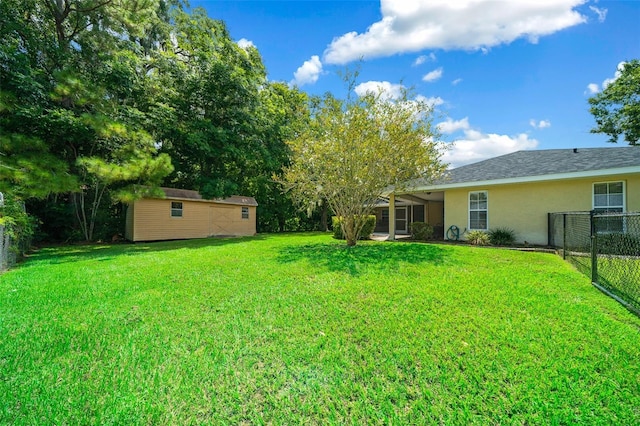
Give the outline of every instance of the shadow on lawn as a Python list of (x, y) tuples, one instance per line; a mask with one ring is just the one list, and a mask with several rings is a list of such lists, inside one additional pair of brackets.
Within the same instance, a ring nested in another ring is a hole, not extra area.
[(269, 235), (258, 234), (250, 237), (216, 237), (197, 239), (133, 243), (75, 245), (40, 248), (27, 256), (51, 264), (58, 264), (88, 260), (101, 261), (110, 260), (118, 256), (134, 255), (153, 252), (168, 251), (187, 249), (199, 249), (205, 247), (221, 246), (266, 239)]
[(343, 244), (327, 243), (323, 244), (292, 245), (281, 248), (277, 260), (282, 263), (292, 263), (305, 260), (314, 265), (336, 272), (345, 272), (351, 275), (356, 276), (371, 270), (379, 271), (384, 270), (392, 271), (401, 269), (401, 262), (413, 264), (425, 263), (440, 264), (449, 250), (448, 248), (429, 244), (374, 243), (360, 243), (354, 247), (349, 247)]

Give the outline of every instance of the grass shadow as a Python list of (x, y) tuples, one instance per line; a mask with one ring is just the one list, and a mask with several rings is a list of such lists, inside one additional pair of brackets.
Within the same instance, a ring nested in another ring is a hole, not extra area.
[(345, 272), (353, 276), (357, 276), (367, 271), (397, 270), (401, 263), (419, 264), (424, 263), (438, 264), (442, 263), (450, 248), (429, 244), (410, 244), (371, 242), (369, 243), (360, 243), (353, 247), (349, 247), (344, 244), (324, 243), (301, 245), (289, 245), (280, 249), (277, 258), (280, 263), (292, 263), (302, 261), (307, 261), (316, 266), (335, 272)]
[(37, 248), (26, 257), (50, 264), (58, 264), (88, 260), (103, 261), (109, 260), (121, 255), (128, 256), (146, 253), (187, 249), (198, 249), (206, 247), (222, 246), (236, 244), (248, 241), (263, 240), (269, 237), (269, 235), (260, 234), (249, 237), (215, 237), (196, 239), (163, 241), (155, 242), (124, 243), (112, 244), (85, 244)]

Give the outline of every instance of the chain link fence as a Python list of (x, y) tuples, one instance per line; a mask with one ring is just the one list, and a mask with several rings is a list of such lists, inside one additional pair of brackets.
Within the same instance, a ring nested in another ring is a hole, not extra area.
[(558, 249), (563, 258), (574, 264), (579, 271), (591, 277), (592, 281), (597, 287), (640, 315), (640, 213), (561, 212), (563, 213), (549, 213), (549, 245)]

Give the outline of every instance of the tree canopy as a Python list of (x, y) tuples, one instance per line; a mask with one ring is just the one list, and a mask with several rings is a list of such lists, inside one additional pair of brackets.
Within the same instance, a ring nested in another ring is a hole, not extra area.
[(432, 123), (432, 107), (423, 101), (410, 99), (406, 90), (398, 99), (390, 100), (382, 91), (370, 92), (358, 97), (354, 95), (355, 76), (346, 76), (350, 95), (345, 101), (338, 99), (329, 94), (318, 100), (312, 109), (310, 125), (303, 129), (289, 141), (291, 152), (291, 165), (285, 168), (284, 181), (299, 202), (305, 205), (315, 204), (320, 200), (326, 200), (335, 214), (343, 218), (342, 227), (348, 245), (356, 245), (366, 215), (372, 212), (380, 195), (390, 187), (401, 188), (410, 180), (421, 177), (432, 178), (441, 174), (446, 167), (440, 160), (442, 154), (443, 144), (437, 141), (437, 133)]
[[(117, 204), (155, 193), (159, 185), (198, 190), (206, 197), (221, 197), (241, 193), (259, 198), (258, 224), (284, 223), (279, 211), (291, 209), (292, 202), (270, 177), (288, 162), (288, 149), (284, 141), (305, 115), (306, 97), (296, 89), (268, 81), (259, 52), (253, 47), (240, 47), (232, 39), (223, 22), (208, 17), (203, 9), (189, 10), (182, 0), (1, 0), (0, 5), (0, 191), (27, 200), (28, 207), (39, 215), (43, 231), (53, 238), (94, 240), (116, 234), (123, 225), (123, 209)], [(282, 209), (271, 206), (271, 201), (282, 205)]]
[(589, 99), (590, 111), (596, 120), (596, 127), (591, 129), (591, 133), (603, 133), (609, 136), (609, 142), (617, 143), (621, 136), (630, 145), (638, 145), (640, 138), (640, 60), (634, 59), (619, 66), (617, 78), (609, 84), (599, 93)]

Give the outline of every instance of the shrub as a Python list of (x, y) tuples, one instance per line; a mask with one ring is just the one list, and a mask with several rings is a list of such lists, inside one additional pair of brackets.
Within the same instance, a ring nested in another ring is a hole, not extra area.
[(496, 228), (489, 231), (489, 241), (492, 245), (507, 246), (512, 245), (515, 241), (515, 231), (509, 228)]
[(599, 254), (609, 255), (630, 256), (640, 256), (640, 236), (633, 235), (625, 233), (617, 233), (599, 233), (597, 237), (597, 248)]
[[(3, 228), (3, 233), (9, 236), (12, 242), (11, 249), (16, 256), (21, 257), (30, 247), (33, 235), (35, 231), (36, 223), (32, 217), (26, 213), (23, 202), (17, 199), (8, 197), (5, 201), (3, 206), (0, 206), (0, 224)], [(0, 259), (0, 264), (3, 262)]]
[(426, 240), (430, 239), (433, 235), (433, 227), (426, 223), (422, 222), (414, 222), (410, 224), (411, 237), (415, 240)]
[[(368, 239), (375, 229), (376, 219), (376, 215), (367, 215), (364, 223), (361, 229), (360, 235), (360, 239)], [(342, 230), (342, 226), (343, 217), (334, 216), (332, 217), (333, 237), (336, 239), (345, 239)]]
[(468, 242), (474, 245), (484, 246), (489, 244), (489, 234), (483, 231), (479, 230), (469, 231), (466, 238)]

